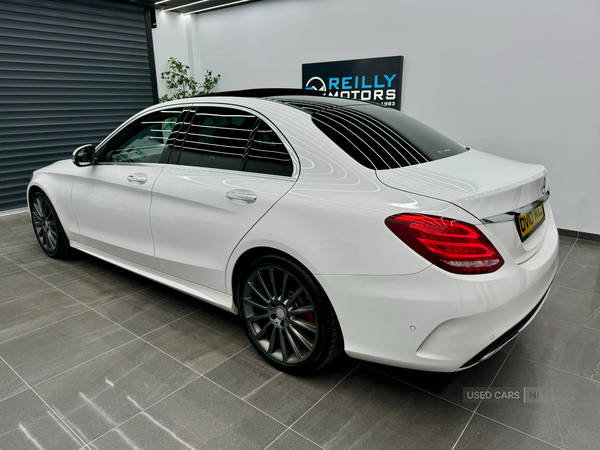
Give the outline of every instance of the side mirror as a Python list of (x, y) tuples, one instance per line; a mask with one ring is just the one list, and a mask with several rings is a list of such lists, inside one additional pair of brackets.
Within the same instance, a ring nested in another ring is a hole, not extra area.
[(92, 144), (87, 144), (78, 148), (73, 152), (72, 157), (72, 161), (75, 165), (79, 167), (83, 167), (93, 165), (96, 163), (95, 158), (95, 146)]

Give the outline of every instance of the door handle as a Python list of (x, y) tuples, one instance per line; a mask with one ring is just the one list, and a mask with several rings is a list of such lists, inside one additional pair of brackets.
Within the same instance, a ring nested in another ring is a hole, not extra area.
[(143, 175), (139, 175), (133, 174), (127, 176), (127, 180), (130, 182), (140, 184), (144, 184), (147, 180), (147, 176)]
[(257, 196), (254, 192), (247, 190), (240, 190), (238, 191), (229, 191), (226, 193), (226, 197), (232, 200), (239, 200), (244, 201), (248, 203), (252, 203), (257, 200)]

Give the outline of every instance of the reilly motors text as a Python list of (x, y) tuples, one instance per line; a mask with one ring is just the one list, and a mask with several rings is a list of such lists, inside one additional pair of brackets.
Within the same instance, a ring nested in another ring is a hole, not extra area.
[(329, 96), (375, 102), (385, 106), (395, 107), (400, 110), (400, 102), (403, 56), (378, 58), (320, 63), (303, 64), (303, 84), (305, 89), (325, 92)]
[[(326, 84), (323, 80), (323, 85), (327, 86), (328, 96), (357, 99), (367, 101), (392, 102), (397, 100), (397, 96), (396, 89), (391, 88), (392, 82), (398, 74), (389, 75), (385, 74), (381, 77), (375, 74), (371, 80), (366, 80), (366, 76), (358, 77), (359, 76), (349, 77), (332, 77), (328, 79)], [(314, 86), (307, 86), (306, 89), (314, 89)], [(392, 104), (383, 106), (394, 106)], [(380, 80), (384, 81), (382, 84)]]

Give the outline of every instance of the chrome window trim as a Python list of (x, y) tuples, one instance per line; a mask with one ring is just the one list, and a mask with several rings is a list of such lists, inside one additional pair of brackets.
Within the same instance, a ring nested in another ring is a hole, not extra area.
[[(149, 114), (157, 112), (178, 112), (181, 114), (184, 112), (176, 110), (172, 111), (167, 107), (166, 109), (164, 104), (158, 104), (150, 109), (148, 108), (139, 112), (124, 122), (111, 133), (97, 145), (95, 149), (95, 154), (113, 137), (132, 122)], [(182, 104), (178, 104), (172, 105), (176, 108), (182, 108), (182, 109), (191, 107), (193, 103), (186, 103)]]
[(485, 218), (481, 219), (484, 224), (489, 223), (499, 223), (513, 221), (517, 217), (534, 209), (547, 201), (550, 195), (550, 190), (548, 190), (543, 196), (527, 205), (509, 212), (503, 213)]
[[(284, 178), (297, 180), (300, 173), (300, 160), (292, 146), (287, 139), (274, 123), (260, 112), (246, 106), (239, 105), (225, 102), (213, 101), (203, 101), (192, 104), (192, 107), (200, 107), (204, 105), (209, 106), (220, 106), (236, 108), (250, 113), (259, 118), (269, 126), (276, 134), (284, 145), (292, 161), (293, 167), (293, 172), (291, 176), (280, 176), (265, 174), (257, 174), (263, 176), (276, 177), (280, 179)], [(255, 172), (237, 171), (233, 171), (235, 172), (247, 174)]]
[(162, 167), (168, 165), (165, 163), (155, 163), (133, 162), (122, 162), (112, 161), (108, 161), (106, 162), (99, 162), (95, 164), (96, 166), (105, 165), (110, 165), (129, 166), (127, 167), (133, 166), (154, 167), (158, 167), (158, 166)]
[[(221, 106), (237, 108), (249, 112), (262, 120), (275, 132), (282, 142), (292, 161), (293, 167), (293, 172), (291, 176), (284, 176), (264, 174), (257, 174), (258, 176), (281, 179), (289, 179), (298, 180), (300, 173), (300, 161), (298, 156), (293, 147), (285, 136), (273, 122), (263, 114), (255, 109), (229, 102), (215, 101), (211, 99), (202, 99), (202, 101), (196, 99), (191, 103), (188, 98), (184, 100), (176, 101), (170, 105), (158, 104), (139, 112), (123, 123), (96, 146), (96, 153), (114, 136), (124, 128), (134, 121), (146, 115), (159, 111), (170, 111), (170, 108), (180, 108), (183, 110), (187, 108), (198, 107), (203, 105), (210, 106)], [(254, 172), (242, 172), (246, 174), (251, 174)], [(171, 167), (173, 164), (164, 163)], [(122, 164), (133, 164), (131, 163), (119, 163)], [(159, 163), (150, 163), (154, 165)], [(183, 124), (189, 125), (188, 122)]]

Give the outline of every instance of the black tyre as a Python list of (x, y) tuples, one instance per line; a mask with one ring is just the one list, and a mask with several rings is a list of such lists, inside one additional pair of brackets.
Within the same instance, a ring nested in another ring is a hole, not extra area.
[(42, 191), (37, 191), (32, 195), (30, 203), (30, 208), (33, 226), (38, 242), (45, 253), (49, 256), (53, 258), (59, 259), (67, 256), (68, 250), (68, 245), (66, 236), (56, 213), (48, 197)]
[(314, 372), (336, 356), (342, 350), (342, 338), (336, 315), (322, 288), (310, 273), (297, 263), (285, 257), (273, 255), (266, 255), (258, 258), (243, 271), (236, 288), (236, 298), (240, 316), (246, 333), (253, 346), (265, 359), (280, 370), (296, 374), (305, 374)]

